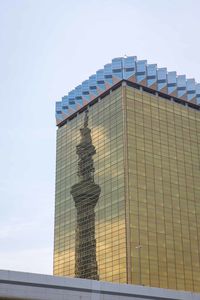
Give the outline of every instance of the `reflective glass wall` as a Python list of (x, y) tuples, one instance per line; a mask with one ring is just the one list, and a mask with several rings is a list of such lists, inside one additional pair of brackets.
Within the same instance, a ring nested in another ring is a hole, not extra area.
[[(191, 108), (128, 86), (122, 86), (100, 100), (89, 108), (89, 122), (88, 126), (91, 130), (92, 142), (96, 149), (96, 153), (93, 157), (95, 165), (95, 181), (101, 188), (101, 194), (95, 209), (96, 215), (96, 236), (97, 260), (100, 280), (106, 281), (137, 284), (174, 289), (194, 291), (200, 291), (200, 142), (200, 111)], [(57, 134), (56, 204), (55, 215), (55, 232), (54, 275), (74, 276), (76, 212), (70, 189), (78, 181), (77, 174), (77, 163), (76, 146), (80, 141), (80, 134), (79, 129), (83, 126), (84, 111), (58, 129)]]
[[(96, 149), (96, 153), (93, 157), (95, 166), (95, 175), (94, 182), (100, 186), (101, 190), (99, 199), (95, 209), (96, 215), (95, 227), (96, 232), (97, 261), (100, 280), (127, 283), (126, 252), (125, 215), (124, 176), (123, 133), (122, 94), (121, 87), (111, 93), (94, 105), (90, 107), (88, 115), (89, 119), (88, 126), (91, 130), (92, 142)], [(71, 187), (78, 182), (77, 172), (78, 164), (78, 158), (76, 152), (76, 145), (80, 143), (80, 133), (79, 129), (83, 126), (84, 112), (83, 112), (63, 126), (57, 130), (57, 158), (56, 181), (55, 233), (54, 260), (54, 274), (70, 276), (74, 277), (75, 253), (75, 242), (76, 212), (73, 199), (70, 193)]]
[(200, 170), (200, 112), (184, 106), (126, 86), (124, 99), (126, 108), (127, 124), (126, 134), (128, 147), (127, 151), (128, 163), (127, 183), (129, 192), (131, 256), (131, 265), (132, 283), (181, 290), (200, 291)]

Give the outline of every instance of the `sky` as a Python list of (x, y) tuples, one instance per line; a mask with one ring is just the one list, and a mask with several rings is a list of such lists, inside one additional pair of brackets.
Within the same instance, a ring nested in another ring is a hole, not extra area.
[(171, 1), (157, 0), (54, 0), (0, 0), (0, 269), (14, 270), (47, 274), (53, 274), (53, 242), (56, 144), (55, 102), (114, 58), (126, 55), (133, 55), (141, 59), (147, 59), (149, 63), (157, 63), (159, 67), (167, 67), (169, 71), (175, 71), (179, 74), (186, 74), (188, 78), (194, 78), (200, 83), (200, 20), (199, 16), (200, 6), (200, 0), (175, 0)]

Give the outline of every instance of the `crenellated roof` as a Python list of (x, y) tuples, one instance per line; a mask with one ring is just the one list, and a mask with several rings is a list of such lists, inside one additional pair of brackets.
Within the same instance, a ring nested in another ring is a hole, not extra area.
[(158, 91), (181, 99), (187, 101), (200, 105), (200, 83), (196, 83), (194, 79), (187, 79), (185, 75), (179, 75), (174, 71), (168, 72), (166, 68), (158, 68), (156, 64), (148, 64), (146, 60), (137, 60), (137, 56), (131, 56), (125, 57), (114, 58), (111, 63), (105, 65), (103, 69), (98, 70), (95, 74), (91, 76), (80, 85), (63, 97), (61, 101), (56, 102), (56, 120), (58, 124), (92, 100), (99, 96), (114, 85), (124, 79)]

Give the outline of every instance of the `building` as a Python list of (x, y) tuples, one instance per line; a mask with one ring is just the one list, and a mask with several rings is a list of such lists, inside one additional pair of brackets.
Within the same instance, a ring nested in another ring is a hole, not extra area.
[(160, 69), (155, 65), (148, 65), (146, 61), (137, 61), (136, 57), (129, 57), (115, 59), (63, 98), (61, 102), (56, 102), (56, 115), (58, 127), (57, 134), (55, 225), (54, 274), (75, 277), (75, 245), (76, 211), (71, 191), (72, 186), (78, 183), (78, 158), (75, 147), (80, 143), (80, 130), (84, 122), (85, 110), (88, 110), (88, 125), (91, 130), (92, 141), (97, 153), (93, 156), (95, 168), (94, 180), (100, 187), (101, 191), (95, 210), (95, 226), (96, 252), (99, 280), (105, 281), (136, 284), (154, 287), (200, 292), (200, 143), (200, 84), (196, 84), (194, 79), (188, 79), (183, 75), (176, 76), (176, 72), (169, 72), (164, 68)]
[(56, 300), (78, 300), (82, 299), (86, 300), (127, 300), (131, 299), (152, 300), (200, 300), (200, 293), (184, 292), (154, 288), (129, 285), (108, 283), (96, 281), (94, 280), (76, 279), (37, 274), (11, 271), (0, 270), (0, 299), (15, 300), (13, 299), (24, 300)]

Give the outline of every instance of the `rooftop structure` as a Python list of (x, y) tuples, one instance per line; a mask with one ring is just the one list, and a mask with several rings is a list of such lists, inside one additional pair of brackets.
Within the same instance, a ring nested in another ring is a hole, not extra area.
[(104, 68), (99, 70), (79, 85), (73, 90), (63, 97), (61, 101), (56, 102), (56, 120), (58, 125), (66, 118), (109, 89), (117, 83), (124, 79), (159, 92), (196, 104), (200, 105), (200, 83), (196, 83), (194, 79), (187, 79), (185, 75), (179, 75), (174, 71), (168, 72), (167, 68), (158, 68), (156, 64), (148, 64), (146, 60), (137, 60), (137, 56), (131, 56), (125, 57), (114, 58), (111, 63), (105, 65)]

